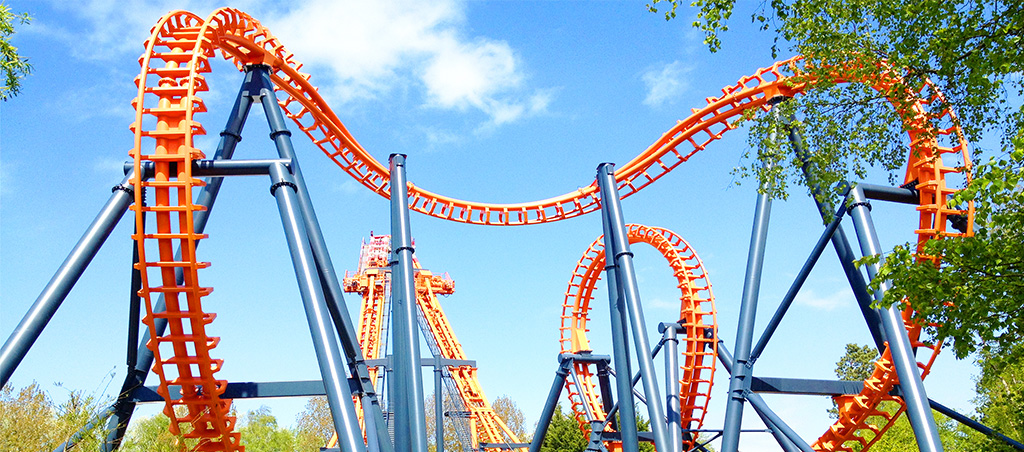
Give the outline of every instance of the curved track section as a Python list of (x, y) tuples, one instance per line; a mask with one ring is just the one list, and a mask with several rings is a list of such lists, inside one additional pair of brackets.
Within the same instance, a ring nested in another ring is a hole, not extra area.
[[(147, 181), (134, 180), (137, 239), (143, 284), (140, 294), (148, 306), (145, 322), (151, 329), (156, 318), (168, 320), (170, 334), (150, 338), (149, 346), (157, 356), (153, 371), (160, 377), (160, 389), (168, 403), (164, 411), (172, 419), (171, 430), (196, 439), (195, 450), (241, 450), (229, 410), (230, 402), (219, 398), (225, 382), (214, 377), (222, 363), (209, 356), (219, 339), (206, 335), (205, 328), (215, 317), (202, 310), (202, 298), (212, 290), (199, 286), (197, 270), (206, 266), (195, 258), (195, 243), (203, 237), (194, 232), (192, 215), (206, 207), (193, 204), (192, 191), (203, 182), (192, 177), (190, 161), (204, 156), (193, 145), (194, 136), (206, 133), (194, 115), (206, 110), (198, 94), (208, 89), (202, 74), (210, 71), (208, 59), (219, 50), (238, 66), (261, 63), (271, 66), (281, 105), (290, 117), (329, 158), (365, 186), (387, 198), (388, 171), (353, 138), (314, 87), (295, 59), (267, 29), (245, 12), (223, 7), (204, 19), (191, 13), (176, 10), (158, 21), (142, 55), (133, 126), (136, 175), (143, 160), (156, 163), (155, 177)], [(797, 84), (784, 72), (799, 72), (799, 56), (762, 69), (730, 86), (669, 130), (642, 153), (615, 171), (621, 196), (626, 197), (654, 182), (720, 137), (748, 110), (768, 110), (768, 101), (777, 96), (794, 96), (815, 85), (813, 79)], [(919, 91), (894, 94), (911, 103), (897, 102), (911, 141), (905, 182), (915, 182), (920, 193), (918, 241), (959, 234), (947, 231), (947, 215), (967, 214), (967, 225), (973, 225), (973, 206), (961, 211), (946, 204), (957, 189), (946, 186), (947, 175), (958, 172), (961, 179), (970, 180), (969, 148), (950, 111), (938, 109), (942, 96), (927, 84)], [(557, 221), (599, 209), (596, 183), (546, 200), (515, 204), (498, 204), (464, 201), (433, 193), (410, 184), (410, 208), (425, 214), (458, 222), (489, 225), (521, 225)], [(815, 445), (824, 450), (845, 450), (848, 441), (860, 442), (884, 430), (893, 418), (873, 408), (895, 381), (895, 374), (884, 353), (863, 392), (841, 407), (840, 420)], [(833, 80), (867, 84), (885, 93), (900, 77), (894, 72), (877, 80), (850, 79), (840, 66)], [(938, 346), (919, 342), (920, 328), (908, 321), (914, 343), (929, 350), (921, 366), (926, 375)], [(154, 296), (162, 294), (168, 299), (166, 312), (153, 312)], [(144, 233), (147, 213), (155, 216), (156, 233)], [(147, 189), (153, 192), (151, 207), (142, 203)], [(170, 397), (169, 386), (181, 387), (180, 398)], [(880, 416), (887, 420), (881, 428), (871, 423)], [(183, 284), (176, 283), (175, 271), (184, 273)], [(174, 246), (181, 246), (181, 256), (175, 256)]]
[[(679, 321), (686, 332), (680, 336), (681, 369), (680, 388), (680, 416), (682, 428), (693, 429), (701, 428), (710, 398), (717, 356), (717, 326), (713, 292), (704, 267), (699, 257), (686, 241), (670, 230), (635, 224), (627, 224), (627, 233), (630, 244), (642, 242), (651, 245), (666, 258), (681, 291)], [(593, 242), (577, 264), (569, 283), (563, 307), (560, 341), (561, 353), (583, 353), (592, 351), (587, 335), (590, 307), (594, 289), (605, 266), (603, 235)], [(575, 363), (578, 380), (566, 379), (566, 386), (571, 406), (583, 431), (589, 433), (592, 420), (604, 421), (607, 415), (593, 381), (596, 371), (590, 363)], [(687, 449), (693, 444), (684, 444)]]

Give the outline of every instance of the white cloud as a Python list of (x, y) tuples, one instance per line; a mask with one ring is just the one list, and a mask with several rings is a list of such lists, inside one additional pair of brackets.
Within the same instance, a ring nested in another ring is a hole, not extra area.
[(660, 67), (650, 69), (642, 75), (642, 79), (647, 89), (647, 95), (643, 102), (647, 106), (658, 106), (670, 102), (688, 89), (689, 82), (686, 76), (693, 68), (685, 65), (680, 61), (676, 61)]
[[(267, 0), (240, 0), (232, 5), (250, 13), (270, 29), (313, 77), (313, 82), (336, 108), (360, 101), (386, 101), (388, 96), (413, 94), (410, 98), (427, 108), (482, 113), (486, 115), (485, 128), (512, 122), (527, 116), (545, 112), (554, 92), (527, 88), (523, 64), (508, 42), (485, 37), (467, 35), (464, 0), (455, 0), (366, 2), (353, 0), (310, 0), (283, 5)], [(129, 9), (116, 0), (87, 0), (76, 2), (51, 0), (53, 8), (71, 13), (75, 21), (65, 24), (38, 23), (25, 29), (46, 33), (73, 48), (78, 57), (89, 60), (118, 61), (138, 55), (151, 27), (170, 10), (185, 9), (204, 17), (220, 5), (210, 0), (154, 0), (133, 2)]]
[(807, 306), (812, 308), (826, 311), (830, 311), (853, 303), (853, 295), (847, 290), (841, 290), (824, 296), (817, 294), (813, 289), (803, 288), (798, 294), (794, 302), (799, 305)]

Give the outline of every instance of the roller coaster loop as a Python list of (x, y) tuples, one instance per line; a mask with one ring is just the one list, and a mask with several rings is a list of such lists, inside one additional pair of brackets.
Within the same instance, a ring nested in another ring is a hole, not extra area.
[[(193, 216), (206, 208), (193, 202), (193, 191), (205, 183), (192, 175), (192, 161), (205, 157), (194, 145), (194, 137), (206, 133), (196, 116), (206, 110), (199, 94), (209, 89), (203, 74), (212, 70), (208, 60), (219, 51), (238, 66), (261, 63), (270, 66), (280, 105), (301, 130), (333, 161), (363, 185), (382, 196), (388, 197), (388, 169), (373, 158), (351, 135), (316, 90), (298, 62), (269, 31), (249, 15), (236, 9), (222, 8), (205, 19), (185, 11), (170, 12), (156, 24), (142, 54), (135, 109), (133, 159), (137, 176), (144, 161), (154, 162), (153, 179), (133, 178), (139, 264), (143, 282), (140, 294), (147, 308), (144, 322), (153, 332), (156, 319), (167, 319), (170, 333), (151, 337), (148, 346), (157, 357), (153, 370), (158, 375), (172, 429), (198, 441), (195, 450), (242, 450), (228, 400), (220, 399), (226, 382), (215, 377), (223, 362), (210, 356), (220, 339), (206, 334), (206, 327), (216, 316), (203, 310), (203, 299), (213, 290), (199, 284), (198, 271), (208, 265), (196, 259), (195, 244), (206, 236), (193, 231)], [(801, 61), (797, 56), (744, 77), (678, 123), (614, 174), (623, 198), (646, 187), (719, 138), (747, 111), (768, 110), (771, 98), (799, 95), (817, 82), (805, 79), (797, 85), (787, 73), (799, 73)], [(961, 234), (947, 230), (947, 215), (965, 215), (972, 226), (973, 206), (960, 210), (946, 204), (956, 189), (946, 186), (946, 174), (959, 173), (970, 181), (969, 148), (950, 111), (940, 109), (942, 96), (927, 84), (918, 92), (899, 93), (914, 102), (902, 107), (910, 142), (906, 178), (920, 192), (918, 241)], [(409, 184), (411, 210), (457, 222), (486, 225), (529, 225), (576, 217), (600, 208), (596, 184), (544, 200), (515, 204), (494, 204), (457, 200)], [(839, 421), (815, 444), (821, 450), (847, 450), (846, 441), (866, 442), (858, 431), (884, 431), (895, 417), (875, 408), (887, 395), (896, 378), (884, 355), (862, 393), (842, 401)], [(925, 349), (922, 373), (926, 374), (939, 346), (919, 342), (920, 329), (909, 311), (904, 314), (915, 345)], [(844, 68), (837, 68), (835, 80), (868, 84), (884, 93), (900, 79), (895, 71), (877, 80), (846, 79)], [(166, 297), (167, 311), (155, 312), (153, 299), (162, 293)], [(695, 396), (693, 410), (702, 417), (704, 396)], [(181, 398), (170, 399), (168, 386), (181, 386)], [(155, 217), (155, 231), (146, 231), (146, 213)], [(869, 421), (880, 416), (888, 420), (883, 427), (873, 427)], [(176, 269), (184, 272), (184, 283), (175, 282)], [(151, 191), (149, 206), (142, 202), (146, 190)], [(181, 247), (180, 257), (174, 255), (175, 244)], [(937, 117), (926, 112), (941, 110)]]

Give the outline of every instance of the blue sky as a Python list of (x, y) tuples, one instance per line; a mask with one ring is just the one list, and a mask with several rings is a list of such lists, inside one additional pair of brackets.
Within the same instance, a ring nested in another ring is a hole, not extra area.
[[(690, 27), (694, 11), (681, 10), (679, 19), (668, 23), (636, 1), (288, 2), (249, 0), (232, 4), (259, 19), (293, 52), (354, 136), (382, 163), (393, 151), (408, 154), (408, 179), (423, 188), (457, 198), (489, 202), (522, 202), (559, 195), (590, 184), (600, 162), (625, 163), (725, 86), (771, 63), (770, 38), (747, 25), (752, 2), (742, 2), (719, 53), (710, 54)], [(139, 1), (127, 9), (113, 0), (72, 1), (8, 1), (13, 10), (31, 12), (35, 21), (19, 30), (14, 42), (35, 67), (18, 97), (0, 105), (0, 335), (6, 339), (121, 178), (120, 166), (129, 156), (138, 57), (151, 26), (170, 9), (188, 9), (203, 17), (221, 4), (205, 1)], [(468, 356), (478, 362), (481, 383), (490, 399), (507, 393), (534, 423), (555, 370), (561, 301), (575, 262), (602, 230), (597, 214), (551, 224), (516, 228), (467, 226), (414, 214), (411, 225), (422, 265), (455, 278), (457, 293), (441, 301)], [(264, 178), (236, 178), (225, 184), (199, 255), (214, 265), (199, 274), (204, 285), (216, 288), (207, 305), (219, 315), (210, 331), (223, 339), (214, 356), (226, 360), (220, 377), (233, 381), (313, 379), (318, 372), (276, 208)], [(622, 202), (626, 221), (670, 228), (689, 241), (705, 261), (717, 299), (720, 334), (732, 349), (755, 194), (752, 183), (737, 186), (730, 172), (747, 148), (745, 131), (737, 129), (649, 188)], [(123, 378), (131, 251), (131, 221), (124, 220), (11, 379), (16, 388), (37, 380), (59, 400), (65, 391), (51, 385), (113, 394)], [(756, 375), (829, 378), (847, 342), (869, 343), (868, 335), (833, 255), (829, 250), (755, 370)], [(388, 231), (388, 202), (360, 187), (296, 132), (295, 145), (337, 270), (355, 270), (361, 238)], [(758, 326), (768, 319), (822, 229), (811, 203), (800, 190), (774, 205)], [(667, 266), (652, 249), (634, 249), (648, 324), (671, 320), (679, 297)], [(211, 154), (242, 76), (221, 60), (207, 77), (212, 90), (203, 96), (210, 112), (199, 117), (209, 134), (196, 143)], [(973, 366), (943, 353), (926, 383), (930, 396), (950, 406), (969, 412)], [(810, 441), (829, 424), (826, 398), (768, 397), (772, 407)], [(876, 223), (886, 247), (910, 240), (916, 219), (911, 209), (875, 205)], [(276, 156), (260, 109), (255, 108), (235, 157), (256, 158)], [(237, 402), (240, 411), (268, 404), (284, 425), (292, 423), (304, 400)], [(719, 370), (707, 427), (718, 428), (724, 415), (725, 371)], [(599, 301), (593, 314), (591, 340), (600, 344), (608, 316)], [(744, 450), (775, 447), (769, 435), (752, 434), (744, 436)], [(745, 427), (761, 426), (749, 408)], [(358, 298), (348, 297), (349, 310), (358, 310)], [(151, 406), (139, 409), (143, 416), (158, 411)]]

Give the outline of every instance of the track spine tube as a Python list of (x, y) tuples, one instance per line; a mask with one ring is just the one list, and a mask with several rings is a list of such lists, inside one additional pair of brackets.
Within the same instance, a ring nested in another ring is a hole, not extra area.
[(392, 452), (393, 448), (377, 395), (369, 376), (354, 327), (344, 303), (343, 291), (327, 247), (297, 158), (291, 140), (281, 108), (277, 100), (268, 67), (261, 65), (246, 66), (248, 84), (250, 75), (256, 85), (274, 142), (280, 157), (291, 161), (290, 168), (297, 186), (296, 192), (309, 243), (327, 301), (328, 309), (346, 357), (350, 373), (358, 380), (360, 396), (367, 398), (370, 403), (364, 410), (370, 410), (368, 426), (375, 429), (378, 447), (383, 452)]
[[(885, 349), (885, 339), (881, 327), (881, 321), (877, 313), (871, 306), (872, 299), (863, 275), (854, 264), (856, 257), (841, 224), (832, 235), (831, 242), (857, 301), (863, 317), (879, 354), (883, 354)], [(803, 146), (802, 136), (798, 128), (792, 125), (793, 117), (788, 115), (785, 119), (788, 132), (788, 138), (798, 159), (801, 163), (801, 169), (804, 179), (812, 194), (813, 199), (823, 220), (827, 222), (825, 213), (834, 210), (832, 205), (824, 195), (824, 189), (816, 184), (812, 183), (812, 166), (809, 153)]]
[(391, 224), (392, 268), (392, 304), (394, 333), (395, 392), (398, 402), (396, 411), (395, 446), (397, 452), (427, 452), (427, 446), (425, 412), (420, 361), (419, 334), (413, 263), (414, 249), (412, 245), (405, 158), (404, 154), (392, 154), (390, 158)]
[(559, 365), (555, 373), (555, 377), (550, 388), (537, 424), (537, 427), (529, 447), (529, 452), (539, 452), (547, 432), (568, 374), (569, 368), (573, 366), (574, 362), (571, 356), (562, 354), (558, 355)]
[(748, 256), (737, 329), (737, 336), (731, 373), (721, 447), (723, 452), (737, 452), (742, 421), (743, 406), (745, 399), (745, 391), (749, 389), (753, 363), (750, 360), (754, 326), (769, 223), (772, 200), (768, 194), (759, 193), (757, 198)]
[[(112, 452), (120, 446), (135, 408), (135, 403), (130, 401), (130, 394), (135, 388), (144, 386), (154, 360), (154, 353), (146, 346), (152, 333), (147, 329), (138, 346), (136, 363), (133, 371), (129, 371), (126, 377), (116, 403), (116, 411), (107, 424), (108, 437), (103, 446), (103, 452)], [(214, 160), (228, 160), (232, 158), (247, 116), (254, 100), (248, 94), (246, 79), (241, 86), (227, 123), (219, 141)], [(223, 177), (211, 177), (206, 180), (206, 184), (201, 190), (196, 199), (196, 204), (207, 206), (205, 210), (193, 212), (194, 229), (197, 234), (203, 234), (223, 182)], [(164, 335), (167, 325), (167, 319), (158, 318), (154, 320), (156, 336)], [(163, 312), (166, 308), (164, 296), (160, 295), (154, 307), (154, 312)], [(175, 271), (176, 284), (181, 285), (184, 280), (184, 271), (178, 267)], [(175, 253), (175, 260), (181, 260), (181, 252), (179, 248)], [(201, 244), (200, 240), (195, 243), (197, 248)], [(139, 175), (145, 179), (150, 176)]]
[[(646, 398), (651, 428), (654, 436), (656, 450), (669, 450), (665, 412), (655, 370), (640, 299), (640, 295), (634, 268), (614, 172), (614, 163), (599, 164), (597, 177), (602, 199), (602, 215), (607, 218), (607, 222), (611, 235), (605, 234), (606, 252), (606, 261), (614, 260), (615, 270), (620, 292), (626, 305), (639, 368)], [(613, 243), (614, 254), (608, 254), (607, 243)], [(626, 373), (622, 378), (628, 378), (630, 374)], [(620, 406), (624, 405), (620, 399)]]
[(114, 190), (107, 201), (45, 287), (24, 317), (0, 349), (0, 387), (5, 386), (15, 370), (74, 286), (107, 238), (128, 209), (133, 200), (130, 182), (134, 174), (123, 179), (120, 185), (130, 190)]
[[(612, 233), (611, 219), (604, 208), (601, 213), (605, 247), (605, 257), (606, 283), (609, 295), (613, 360), (616, 385), (617, 401), (623, 452), (639, 452), (639, 442), (636, 424), (635, 407), (633, 401), (632, 384), (629, 378), (632, 373), (629, 349), (627, 311), (623, 294), (618, 282), (617, 274), (618, 270), (614, 258), (607, 257), (616, 255), (615, 242), (609, 239)], [(603, 179), (603, 171), (614, 172), (614, 165), (608, 164), (612, 169), (602, 169), (604, 165), (599, 167), (597, 179), (600, 184)], [(607, 416), (612, 417), (614, 411), (609, 411)]]
[[(907, 416), (913, 429), (920, 452), (943, 452), (943, 446), (939, 438), (936, 424), (928, 403), (928, 399), (907, 331), (898, 305), (895, 304), (886, 309), (878, 309), (894, 366), (898, 376), (903, 399), (906, 405)], [(850, 193), (852, 207), (849, 212), (853, 218), (862, 253), (865, 257), (883, 255), (873, 223), (867, 198), (859, 187), (854, 187)], [(891, 284), (887, 281), (882, 281), (874, 294), (874, 299), (880, 302)], [(866, 266), (869, 277), (874, 280), (881, 265), (879, 261)]]
[[(306, 231), (301, 220), (301, 211), (294, 186), (279, 185), (273, 194), (277, 201), (301, 296), (333, 419), (342, 452), (366, 452), (350, 392), (344, 364), (327, 308), (327, 304), (310, 247)], [(283, 164), (271, 166), (271, 178), (273, 185), (283, 182), (292, 183), (290, 175)]]

